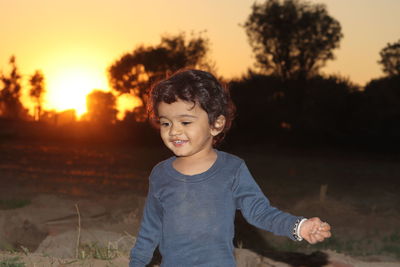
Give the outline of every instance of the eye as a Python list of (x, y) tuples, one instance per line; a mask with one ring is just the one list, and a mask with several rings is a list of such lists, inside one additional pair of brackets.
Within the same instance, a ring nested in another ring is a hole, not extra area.
[(163, 127), (167, 127), (171, 124), (168, 122), (159, 122), (160, 126)]
[(185, 121), (181, 122), (182, 125), (186, 126), (192, 123), (191, 121)]

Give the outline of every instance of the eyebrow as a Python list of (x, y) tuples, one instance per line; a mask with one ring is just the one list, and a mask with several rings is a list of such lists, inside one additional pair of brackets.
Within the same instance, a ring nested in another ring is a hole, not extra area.
[[(182, 114), (175, 117), (182, 118), (196, 118), (198, 117), (193, 115), (187, 114)], [(162, 115), (158, 117), (161, 119), (163, 118), (167, 119), (169, 119), (165, 116)]]

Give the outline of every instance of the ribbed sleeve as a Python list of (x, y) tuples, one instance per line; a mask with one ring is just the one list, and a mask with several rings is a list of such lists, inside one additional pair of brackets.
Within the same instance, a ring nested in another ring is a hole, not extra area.
[(246, 220), (251, 224), (261, 229), (266, 230), (278, 235), (282, 235), (294, 239), (293, 234), (293, 230), (297, 219), (302, 217), (297, 217), (282, 211), (272, 206), (255, 181), (244, 162), (243, 162), (238, 169), (235, 178), (233, 186), (233, 193), (237, 208), (240, 210)]
[(158, 199), (155, 197), (152, 183), (150, 182), (149, 190), (145, 205), (142, 219), (141, 226), (135, 245), (131, 252), (130, 262), (129, 267), (137, 267), (146, 266), (151, 260), (155, 249), (159, 243), (160, 239), (162, 226), (161, 224), (162, 220), (161, 219), (162, 209)]

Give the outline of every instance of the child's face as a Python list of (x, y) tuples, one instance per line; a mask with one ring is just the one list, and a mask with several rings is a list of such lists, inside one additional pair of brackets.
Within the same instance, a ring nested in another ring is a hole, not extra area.
[(164, 143), (176, 156), (183, 157), (188, 157), (205, 155), (212, 150), (213, 137), (221, 131), (213, 127), (209, 124), (207, 112), (201, 108), (199, 104), (195, 104), (178, 99), (177, 101), (170, 104), (163, 102), (160, 103), (158, 107), (158, 112), (160, 120), (160, 129), (161, 137)]

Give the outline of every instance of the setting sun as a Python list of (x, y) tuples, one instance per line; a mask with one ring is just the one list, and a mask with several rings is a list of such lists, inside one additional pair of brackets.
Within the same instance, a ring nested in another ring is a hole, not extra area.
[(54, 109), (57, 111), (61, 111), (69, 109), (74, 109), (78, 117), (79, 117), (86, 112), (86, 97), (93, 89), (101, 89), (105, 90), (107, 86), (102, 75), (91, 69), (79, 66), (71, 66), (67, 68), (60, 68), (50, 75), (49, 74), (48, 85), (49, 90), (47, 96), (46, 102), (49, 109)]

